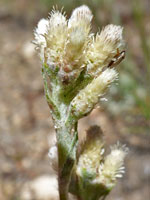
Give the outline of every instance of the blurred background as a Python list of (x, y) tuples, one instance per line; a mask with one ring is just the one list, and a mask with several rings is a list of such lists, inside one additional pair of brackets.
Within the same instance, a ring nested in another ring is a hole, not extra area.
[[(124, 27), (124, 37), (127, 43), (126, 50), (126, 58), (118, 68), (120, 75), (118, 84), (114, 84), (111, 88), (109, 94), (105, 97), (109, 100), (100, 102), (101, 106), (93, 111), (90, 116), (85, 118), (80, 121), (79, 128), (81, 135), (91, 125), (96, 124), (101, 126), (104, 132), (106, 140), (106, 146), (113, 144), (118, 140), (125, 144), (129, 147), (130, 151), (126, 160), (126, 173), (123, 179), (119, 181), (116, 187), (111, 193), (107, 200), (150, 200), (150, 0), (144, 0), (78, 0), (0, 0), (0, 105), (0, 200), (52, 200), (52, 193), (49, 188), (54, 172), (52, 171), (48, 157), (48, 151), (53, 142), (55, 135), (52, 121), (46, 101), (44, 97), (43, 84), (40, 68), (40, 60), (31, 42), (33, 39), (33, 30), (41, 18), (46, 18), (53, 5), (57, 5), (60, 10), (63, 6), (69, 18), (72, 10), (78, 6), (84, 4), (88, 5), (94, 14), (93, 25), (93, 31), (96, 32), (104, 26), (110, 23), (121, 25)], [(44, 195), (40, 193), (44, 187)]]

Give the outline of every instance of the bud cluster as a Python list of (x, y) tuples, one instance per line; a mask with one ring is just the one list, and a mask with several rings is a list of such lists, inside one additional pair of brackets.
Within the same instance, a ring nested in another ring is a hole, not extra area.
[[(104, 190), (109, 191), (115, 186), (117, 178), (121, 178), (124, 172), (125, 172), (124, 161), (125, 157), (128, 152), (128, 148), (124, 145), (121, 145), (119, 142), (111, 147), (111, 151), (109, 155), (104, 156), (104, 142), (101, 130), (96, 126), (94, 126), (88, 130), (87, 135), (86, 142), (82, 149), (84, 149), (80, 154), (76, 169), (76, 172), (79, 178), (79, 179), (84, 180), (85, 176), (87, 179), (87, 176), (92, 177), (89, 184), (94, 185), (101, 185), (106, 186)], [(94, 130), (94, 134), (93, 136), (93, 132)]]

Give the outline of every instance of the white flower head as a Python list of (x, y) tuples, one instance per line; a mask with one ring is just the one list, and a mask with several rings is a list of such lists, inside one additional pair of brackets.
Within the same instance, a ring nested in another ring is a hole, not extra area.
[(48, 23), (49, 23), (48, 20), (47, 20), (43, 18), (44, 19), (41, 19), (38, 23), (37, 27), (34, 32), (35, 39), (34, 42), (36, 46), (39, 51), (41, 59), (42, 60), (44, 60), (44, 48), (46, 47), (46, 43), (45, 34), (47, 33)]
[(86, 59), (87, 67), (88, 72), (94, 76), (100, 74), (104, 67), (107, 67), (111, 61), (116, 55), (118, 51), (122, 50), (124, 47), (124, 43), (122, 34), (123, 30), (124, 29), (120, 26), (110, 24), (103, 28), (101, 32), (96, 35), (96, 38), (92, 37), (90, 42), (88, 48), (86, 55)]
[(66, 18), (64, 14), (56, 10), (53, 10), (50, 14), (50, 16), (48, 22), (48, 28), (47, 33), (45, 37), (46, 37), (47, 45), (48, 49), (49, 49), (47, 57), (49, 57), (55, 62), (57, 62), (57, 59), (61, 59), (60, 55), (61, 57), (62, 55), (64, 50), (66, 39), (67, 41), (67, 22)]
[(91, 23), (92, 18), (92, 14), (90, 10), (87, 6), (84, 5), (77, 8), (73, 11), (71, 16), (69, 20), (68, 21), (68, 41), (65, 50), (65, 60), (66, 64), (70, 64), (74, 63), (76, 65), (74, 66), (79, 66), (79, 67), (83, 65), (84, 54), (84, 50), (85, 50), (87, 45), (89, 34)]

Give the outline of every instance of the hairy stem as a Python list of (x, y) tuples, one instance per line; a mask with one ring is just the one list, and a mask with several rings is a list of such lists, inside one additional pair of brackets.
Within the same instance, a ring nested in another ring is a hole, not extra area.
[(68, 198), (68, 190), (72, 173), (72, 171), (76, 158), (76, 148), (78, 139), (78, 135), (77, 132), (76, 132), (73, 138), (70, 151), (69, 151), (65, 162), (62, 168), (59, 169), (59, 190), (60, 200), (67, 200)]

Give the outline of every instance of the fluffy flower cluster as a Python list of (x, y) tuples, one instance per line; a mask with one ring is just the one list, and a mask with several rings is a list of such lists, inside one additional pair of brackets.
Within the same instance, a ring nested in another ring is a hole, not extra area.
[(90, 27), (90, 23), (92, 19), (92, 15), (91, 12), (87, 6), (81, 6), (73, 11), (71, 18), (67, 22), (66, 16), (62, 13), (56, 10), (54, 10), (50, 13), (50, 17), (47, 19), (41, 19), (38, 24), (37, 28), (35, 30), (35, 43), (39, 51), (42, 62), (48, 63), (50, 64), (54, 63), (67, 72), (71, 70), (75, 67), (79, 67), (83, 64), (83, 60), (85, 48), (86, 50), (89, 37)]
[(50, 17), (47, 19), (41, 19), (39, 22), (37, 27), (34, 32), (35, 38), (34, 42), (39, 52), (42, 63), (46, 64), (48, 67), (52, 68), (53, 66), (58, 67), (59, 71), (58, 76), (60, 81), (67, 84), (72, 84), (80, 75), (84, 70), (84, 74), (90, 76), (93, 80), (84, 85), (72, 99), (71, 105), (74, 115), (79, 118), (85, 115), (92, 110), (94, 106), (98, 103), (99, 99), (103, 95), (110, 84), (116, 79), (118, 74), (114, 68), (110, 67), (110, 63), (113, 63), (120, 56), (119, 52), (123, 50), (124, 44), (122, 36), (123, 27), (110, 24), (103, 28), (102, 31), (95, 36), (93, 33), (90, 33), (91, 25), (91, 21), (93, 17), (91, 11), (87, 6), (83, 5), (83, 6), (76, 8), (73, 12), (69, 20), (67, 20), (65, 14), (54, 9), (50, 14)]
[(87, 6), (83, 5), (83, 6), (76, 8), (73, 12), (69, 20), (67, 20), (65, 14), (54, 9), (50, 14), (50, 17), (47, 19), (41, 19), (39, 22), (37, 27), (34, 32), (35, 38), (34, 42), (39, 52), (42, 63), (46, 64), (48, 67), (52, 68), (53, 66), (58, 67), (59, 71), (58, 75), (59, 79), (64, 83), (71, 84), (78, 78), (83, 70), (85, 75), (89, 75), (93, 80), (79, 90), (78, 94), (72, 99), (71, 105), (75, 116), (80, 118), (86, 114), (93, 109), (94, 105), (97, 104), (99, 99), (104, 93), (112, 81), (113, 82), (117, 77), (117, 73), (114, 68), (110, 67), (110, 63), (113, 63), (120, 56), (119, 52), (123, 50), (124, 44), (122, 36), (123, 27), (110, 24), (103, 28), (101, 32), (94, 36), (94, 34), (90, 32), (91, 25), (91, 21), (93, 17), (91, 11)]
[(94, 74), (98, 71), (102, 71), (103, 67), (107, 66), (116, 53), (117, 48), (123, 48), (122, 27), (114, 25), (108, 25), (102, 29), (102, 31), (96, 35), (96, 38), (93, 33), (90, 33), (91, 21), (93, 17), (91, 11), (87, 6), (84, 5), (74, 10), (69, 20), (67, 20), (65, 14), (54, 9), (50, 14), (50, 17), (47, 19), (41, 19), (39, 22), (37, 27), (34, 32), (35, 36), (35, 43), (39, 51), (42, 62), (48, 63), (50, 64), (54, 63), (56, 64), (65, 71), (68, 72), (74, 69), (86, 67), (88, 72)]

